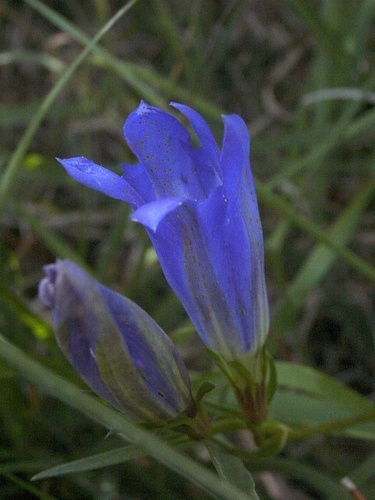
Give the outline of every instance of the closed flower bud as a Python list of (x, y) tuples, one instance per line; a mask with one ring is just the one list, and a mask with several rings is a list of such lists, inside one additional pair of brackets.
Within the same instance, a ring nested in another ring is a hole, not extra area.
[(40, 282), (39, 295), (42, 302), (51, 309), (54, 332), (59, 346), (73, 367), (96, 393), (115, 407), (142, 422), (159, 423), (173, 419), (183, 412), (191, 415), (194, 411), (187, 369), (170, 339), (145, 311), (131, 301), (98, 283), (70, 260), (57, 260), (55, 264), (45, 266), (45, 278)]

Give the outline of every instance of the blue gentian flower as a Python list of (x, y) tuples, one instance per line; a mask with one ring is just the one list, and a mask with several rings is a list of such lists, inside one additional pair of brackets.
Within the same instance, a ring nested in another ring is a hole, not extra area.
[(188, 119), (198, 142), (195, 147), (189, 133), (177, 119), (164, 111), (142, 102), (124, 124), (124, 135), (129, 146), (140, 162), (136, 165), (124, 164), (121, 176), (83, 157), (59, 160), (72, 177), (83, 184), (129, 204), (135, 210), (131, 217), (145, 227), (154, 246), (166, 278), (185, 308), (203, 341), (209, 349), (226, 360), (231, 361), (258, 350), (265, 342), (269, 326), (269, 318), (264, 271), (264, 254), (262, 230), (249, 158), (249, 134), (244, 121), (237, 115), (224, 116), (224, 136), (221, 152), (205, 120), (194, 110), (183, 104), (171, 104)]
[(190, 416), (194, 413), (194, 408), (187, 369), (170, 339), (145, 311), (128, 299), (110, 290), (97, 282), (71, 261), (67, 260), (58, 260), (55, 264), (45, 266), (45, 277), (41, 282), (39, 288), (39, 297), (44, 304), (51, 309), (54, 333), (61, 349), (74, 368), (94, 391), (112, 405), (132, 417), (143, 422), (159, 423), (174, 419), (183, 412)]

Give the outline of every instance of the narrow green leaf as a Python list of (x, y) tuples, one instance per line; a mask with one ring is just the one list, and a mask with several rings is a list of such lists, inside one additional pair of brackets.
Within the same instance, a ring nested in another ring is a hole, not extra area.
[[(160, 107), (164, 107), (166, 102), (159, 95), (153, 88), (161, 89), (166, 94), (182, 100), (188, 102), (192, 100), (191, 90), (176, 84), (173, 79), (160, 75), (148, 67), (122, 60), (115, 57), (108, 51), (99, 46), (94, 46), (91, 51), (95, 54), (93, 62), (98, 65), (110, 68), (118, 74), (138, 95), (147, 100), (152, 104)], [(77, 28), (65, 18), (38, 0), (24, 0), (31, 6), (57, 27), (63, 31), (69, 33), (73, 39), (86, 46), (90, 43), (90, 38), (83, 32)], [(204, 114), (213, 118), (219, 121), (223, 110), (199, 95), (194, 95), (194, 106)]]
[(124, 447), (94, 455), (59, 465), (39, 473), (33, 476), (32, 480), (36, 480), (63, 475), (93, 470), (108, 466), (122, 463), (126, 461), (146, 455), (148, 453), (137, 446), (129, 445)]
[(287, 0), (286, 2), (296, 13), (316, 37), (321, 46), (328, 51), (332, 48), (332, 34), (319, 14), (317, 6), (306, 0)]
[[(363, 104), (361, 100), (355, 100), (348, 103), (334, 125), (327, 127), (325, 137), (318, 143), (318, 147), (314, 144), (303, 157), (290, 161), (282, 168), (278, 172), (268, 183), (268, 187), (274, 187), (300, 174), (307, 169), (329, 161), (329, 155), (335, 151), (340, 145), (344, 145), (350, 137), (351, 139), (360, 132), (364, 133), (369, 129), (364, 127), (375, 118), (373, 112), (369, 112), (364, 116), (355, 120), (356, 116), (360, 110)], [(362, 86), (362, 88), (372, 88), (374, 85), (375, 74), (371, 74), (367, 81)], [(317, 126), (321, 129), (323, 125), (320, 122)], [(328, 117), (324, 116), (324, 125)], [(323, 167), (328, 168), (329, 164)]]
[(231, 455), (215, 446), (211, 444), (207, 446), (213, 463), (219, 475), (222, 479), (231, 483), (248, 495), (248, 499), (259, 500), (259, 498), (256, 492), (254, 481), (251, 475), (244, 465), (243, 461), (239, 458)]
[[(309, 426), (318, 426), (330, 424), (338, 426), (329, 430), (331, 434), (351, 436), (361, 439), (375, 440), (375, 406), (363, 396), (331, 377), (310, 367), (286, 362), (277, 361), (275, 364), (278, 378), (278, 387), (269, 406), (269, 415), (271, 419), (296, 427)], [(203, 376), (196, 377), (194, 384), (210, 381), (216, 384), (217, 388), (206, 396), (205, 402), (224, 414), (238, 411), (238, 407), (232, 392), (225, 389), (225, 376), (220, 372), (212, 372)], [(357, 419), (361, 421), (343, 426), (346, 419)], [(328, 433), (328, 429), (321, 429), (320, 433)]]
[(117, 11), (114, 15), (88, 44), (76, 58), (68, 69), (62, 75), (43, 101), (37, 112), (27, 128), (17, 147), (14, 151), (11, 157), (7, 167), (3, 173), (0, 184), (0, 212), (3, 210), (12, 185), (16, 178), (17, 170), (28, 147), (34, 135), (42, 121), (47, 114), (56, 98), (72, 76), (75, 71), (93, 49), (98, 42), (125, 13), (135, 4), (137, 0), (130, 0), (127, 4)]
[[(301, 305), (311, 291), (325, 276), (335, 261), (337, 257), (336, 253), (325, 245), (321, 244), (316, 247), (309, 255), (304, 264), (290, 286), (288, 292), (288, 298), (292, 302), (294, 307)], [(367, 205), (373, 197), (375, 192), (375, 179), (371, 182), (365, 183), (351, 203), (341, 215), (337, 219), (329, 231), (329, 237), (339, 245), (345, 247), (353, 235), (359, 219)]]
[(33, 497), (42, 500), (57, 500), (57, 498), (41, 490), (37, 487), (24, 480), (13, 474), (8, 473), (1, 474), (15, 484), (16, 484), (25, 491), (33, 495)]
[[(135, 90), (146, 99), (158, 106), (163, 107), (164, 102), (154, 90), (141, 77), (137, 76), (133, 70), (132, 65), (117, 59), (109, 52), (96, 45), (91, 47), (90, 51), (94, 53), (96, 58), (95, 60), (98, 65), (104, 65), (109, 66), (115, 71)], [(55, 25), (65, 32), (69, 33), (73, 38), (85, 46), (85, 50), (91, 45), (91, 41), (90, 37), (80, 30), (65, 17), (39, 0), (25, 0), (30, 6)]]
[[(331, 405), (328, 400), (315, 399), (309, 395), (287, 391), (278, 391), (270, 404), (269, 412), (270, 418), (283, 422), (291, 426), (299, 428), (303, 427), (303, 434), (300, 434), (300, 438), (312, 435), (325, 434), (332, 434), (350, 436), (358, 439), (375, 440), (375, 410), (371, 414), (367, 412), (364, 414), (372, 416), (372, 421), (367, 422), (350, 426), (347, 424), (345, 429), (342, 428), (341, 421), (347, 422), (347, 420), (360, 416), (361, 412), (350, 412), (342, 406)], [(313, 431), (312, 427), (321, 427)], [(304, 428), (308, 425), (309, 429)]]
[(268, 403), (272, 400), (273, 396), (274, 395), (278, 385), (278, 376), (274, 359), (273, 358), (268, 352), (266, 352), (267, 360), (267, 373), (268, 371), (267, 381), (266, 394)]
[(331, 405), (340, 406), (354, 412), (365, 412), (374, 408), (373, 404), (364, 397), (335, 379), (319, 371), (307, 366), (281, 361), (276, 362), (278, 376), (279, 390), (285, 388), (289, 390), (304, 392), (306, 394), (310, 394), (316, 398), (323, 399), (329, 401)]
[(0, 66), (19, 62), (23, 62), (39, 64), (43, 66), (50, 71), (57, 73), (61, 73), (65, 68), (65, 64), (59, 59), (53, 56), (34, 51), (28, 50), (11, 50), (13, 51), (0, 52)]
[[(358, 438), (375, 440), (375, 406), (363, 396), (331, 377), (323, 373), (306, 366), (285, 362), (277, 362), (277, 367), (279, 386), (270, 406), (270, 414), (274, 418), (290, 425), (303, 426), (307, 425), (314, 426), (337, 422), (337, 430), (332, 429), (331, 433), (343, 434)], [(343, 428), (338, 421), (353, 418), (359, 418), (363, 415), (374, 416), (365, 422)]]
[(363, 485), (367, 481), (373, 476), (375, 472), (375, 452), (374, 452), (366, 458), (363, 462), (352, 471), (350, 473), (350, 478), (358, 485)]
[[(369, 279), (375, 281), (375, 268), (351, 251), (339, 243), (324, 230), (301, 214), (287, 201), (281, 196), (275, 193), (266, 185), (258, 181), (256, 184), (258, 198), (266, 205), (276, 210), (298, 227), (325, 246), (333, 250), (349, 265)], [(375, 179), (371, 179), (366, 188), (370, 191), (374, 189)]]

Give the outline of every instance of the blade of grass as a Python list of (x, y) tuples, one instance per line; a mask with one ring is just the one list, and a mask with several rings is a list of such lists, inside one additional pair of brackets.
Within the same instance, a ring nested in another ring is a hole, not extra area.
[[(311, 291), (325, 276), (337, 257), (336, 253), (324, 245), (318, 245), (309, 255), (304, 264), (293, 281), (289, 289), (288, 294), (290, 298), (297, 306), (302, 304), (306, 297)], [(364, 210), (374, 195), (375, 189), (375, 181), (364, 185), (347, 209), (338, 217), (329, 232), (329, 237), (343, 247), (347, 245), (354, 232), (359, 219), (363, 213)]]
[(129, 208), (124, 204), (119, 204), (111, 226), (105, 239), (106, 245), (97, 262), (96, 269), (96, 273), (99, 279), (103, 279), (110, 265), (111, 261), (115, 254), (123, 244), (123, 237), (126, 226), (128, 225), (130, 220), (128, 216), (129, 212)]
[[(38, 470), (42, 468), (50, 466), (52, 459), (35, 459), (35, 457), (25, 460), (25, 458), (19, 459), (16, 457), (12, 457), (12, 459), (4, 460), (4, 456), (0, 456), (2, 460), (0, 464), (0, 474), (9, 473), (19, 473), (26, 474), (33, 473)], [(24, 449), (22, 453), (25, 453)]]
[(126, 446), (73, 461), (61, 464), (34, 475), (32, 480), (37, 480), (69, 474), (93, 470), (122, 463), (126, 461), (141, 457), (147, 454), (147, 453), (137, 446), (133, 445)]
[(311, 367), (283, 361), (277, 361), (276, 365), (277, 369), (279, 388), (280, 392), (285, 389), (295, 393), (305, 393), (310, 395), (314, 399), (323, 399), (332, 406), (344, 408), (354, 414), (369, 412), (373, 410), (373, 404), (364, 397), (352, 389), (346, 386), (341, 382)]
[(286, 2), (289, 6), (305, 24), (315, 36), (321, 47), (329, 52), (332, 50), (332, 33), (322, 19), (315, 5), (305, 0), (287, 0)]
[(57, 498), (44, 492), (38, 488), (32, 485), (28, 482), (11, 473), (3, 473), (2, 476), (7, 478), (7, 479), (32, 495), (32, 496), (41, 500), (58, 500)]
[(351, 479), (358, 485), (363, 485), (374, 475), (375, 471), (375, 452), (373, 452), (359, 465), (349, 474)]
[(31, 62), (39, 64), (43, 66), (51, 72), (60, 73), (65, 69), (65, 64), (61, 60), (56, 57), (50, 55), (44, 54), (38, 52), (27, 50), (18, 50), (14, 51), (0, 52), (0, 66), (10, 64), (17, 62), (22, 62), (26, 61), (29, 63)]
[[(142, 79), (135, 75), (131, 64), (118, 60), (114, 57), (106, 50), (96, 44), (91, 49), (93, 53), (100, 57), (93, 60), (99, 65), (110, 65), (134, 90), (152, 103), (161, 107), (165, 107), (165, 101), (161, 99), (157, 93), (147, 84)], [(28, 4), (53, 24), (62, 30), (70, 34), (72, 38), (87, 47), (91, 42), (91, 38), (78, 29), (63, 16), (39, 0), (25, 0)]]
[(153, 6), (156, 18), (156, 22), (160, 30), (160, 32), (164, 37), (169, 46), (173, 51), (176, 59), (178, 60), (184, 57), (184, 48), (182, 42), (178, 24), (173, 13), (167, 3), (163, 0), (158, 0)]
[[(349, 265), (358, 272), (364, 275), (370, 280), (375, 281), (375, 267), (371, 265), (358, 256), (353, 252), (343, 246), (325, 230), (321, 229), (318, 225), (311, 221), (301, 214), (286, 200), (281, 196), (275, 193), (266, 185), (258, 181), (256, 187), (259, 200), (266, 205), (276, 210), (280, 214), (322, 244), (333, 250)], [(375, 189), (375, 178), (371, 178), (364, 189), (368, 191), (368, 195)]]
[[(276, 137), (259, 137), (253, 135), (252, 146), (253, 154), (257, 155), (267, 153), (272, 150), (296, 147), (311, 149), (317, 144), (320, 144), (325, 138), (326, 134), (326, 130), (318, 130), (316, 128), (309, 130), (294, 130), (293, 132), (281, 133)], [(372, 108), (371, 110), (361, 113), (361, 115), (353, 120), (343, 132), (339, 144), (346, 143), (350, 140), (356, 139), (358, 135), (365, 134), (374, 129), (375, 125), (375, 112)], [(363, 96), (367, 92), (362, 90)]]
[(12, 184), (16, 181), (17, 170), (36, 131), (44, 118), (47, 114), (58, 95), (67, 83), (79, 66), (99, 41), (112, 27), (138, 0), (131, 0), (114, 14), (114, 16), (110, 19), (82, 51), (62, 75), (43, 101), (35, 116), (27, 128), (17, 147), (11, 157), (7, 167), (4, 172), (0, 184), (0, 213), (2, 212), (10, 192)]
[(312, 165), (316, 168), (320, 164), (341, 144), (345, 143), (347, 139), (347, 132), (348, 128), (353, 121), (354, 117), (364, 102), (362, 98), (362, 100), (351, 101), (347, 106), (335, 124), (327, 126), (328, 133), (325, 138), (316, 145), (316, 147), (311, 148), (309, 153), (304, 156), (300, 159), (292, 162), (288, 162), (287, 166), (281, 170), (269, 183), (270, 186), (276, 186), (288, 179), (300, 174), (303, 170)]
[[(137, 64), (117, 59), (111, 53), (99, 46), (95, 46), (92, 51), (95, 55), (94, 60), (95, 63), (112, 69), (134, 89), (136, 93), (151, 103), (160, 107), (165, 107), (165, 102), (152, 88), (156, 87), (175, 98), (188, 102), (193, 101), (196, 108), (206, 115), (218, 120), (223, 111), (212, 103), (208, 102), (207, 100), (176, 84), (173, 79), (164, 77), (146, 67), (142, 67)], [(38, 0), (24, 0), (31, 6), (57, 27), (71, 35), (73, 39), (84, 45), (90, 44), (90, 38), (62, 16), (54, 11)]]
[(23, 300), (19, 297), (7, 286), (4, 286), (0, 281), (0, 300), (8, 305), (9, 308), (13, 311), (14, 315), (30, 328), (34, 335), (43, 341), (51, 335), (51, 327), (31, 311)]
[(371, 33), (373, 29), (374, 16), (375, 8), (375, 4), (373, 0), (363, 0), (358, 6), (358, 13), (357, 18), (355, 23), (347, 23), (348, 27), (352, 27), (351, 34), (351, 40), (355, 45), (355, 52), (357, 60), (359, 60), (365, 55), (368, 42), (371, 37)]
[(245, 500), (249, 497), (232, 485), (224, 481), (219, 481), (217, 476), (206, 468), (180, 453), (149, 431), (134, 423), (118, 412), (106, 406), (95, 398), (84, 393), (73, 384), (58, 376), (38, 363), (0, 336), (0, 359), (5, 363), (13, 367), (28, 380), (53, 397), (76, 409), (107, 428), (116, 431), (128, 441), (140, 447), (162, 464), (220, 498), (231, 500)]
[(221, 441), (215, 440), (215, 444), (219, 445), (221, 449), (225, 450), (235, 456), (242, 458), (245, 462), (249, 471), (253, 472), (272, 471), (281, 473), (287, 477), (299, 480), (307, 484), (312, 486), (315, 490), (323, 493), (325, 498), (330, 498), (340, 492), (342, 500), (349, 500), (352, 498), (349, 494), (338, 482), (322, 473), (315, 468), (289, 459), (279, 457), (273, 458), (258, 458), (254, 459), (253, 452), (246, 451), (242, 449), (232, 447)]

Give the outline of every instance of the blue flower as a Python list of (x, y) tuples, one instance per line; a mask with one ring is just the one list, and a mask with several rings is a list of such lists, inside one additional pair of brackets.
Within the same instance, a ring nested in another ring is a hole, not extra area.
[(116, 408), (141, 421), (154, 423), (163, 422), (173, 419), (183, 412), (190, 414), (194, 411), (187, 369), (169, 338), (145, 311), (132, 302), (100, 284), (69, 260), (57, 260), (55, 264), (45, 266), (45, 277), (41, 282), (39, 288), (40, 299), (52, 312), (53, 327), (59, 346), (75, 369), (92, 389)]
[(161, 110), (143, 102), (125, 121), (124, 130), (126, 141), (140, 162), (136, 165), (124, 164), (122, 177), (83, 157), (59, 160), (72, 177), (83, 184), (129, 204), (135, 210), (131, 217), (145, 227), (154, 246), (167, 280), (181, 301), (203, 341), (209, 349), (229, 361), (257, 351), (265, 342), (269, 326), (269, 318), (264, 271), (264, 257), (263, 238), (253, 179), (249, 159), (249, 135), (246, 125), (238, 115), (223, 116), (225, 129), (221, 152), (205, 120), (194, 110), (182, 104), (171, 104), (189, 120), (199, 145), (194, 146), (189, 133), (176, 118)]

